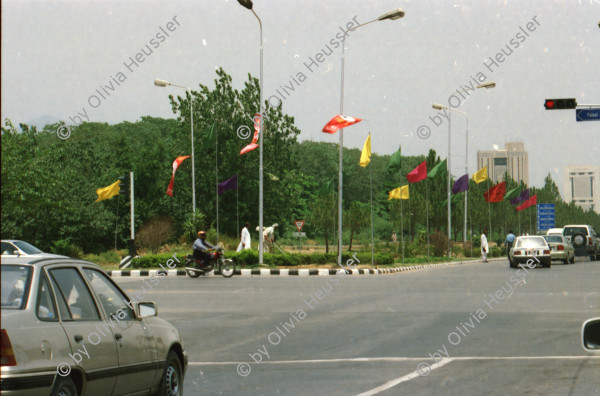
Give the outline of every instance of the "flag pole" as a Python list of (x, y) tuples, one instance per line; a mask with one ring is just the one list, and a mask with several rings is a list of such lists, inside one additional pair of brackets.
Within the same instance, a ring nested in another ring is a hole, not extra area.
[(430, 262), (430, 251), (429, 242), (430, 244), (429, 237), (429, 233), (430, 235), (429, 228), (428, 208), (428, 178), (426, 178), (426, 207), (427, 235), (427, 253), (428, 265)]
[[(494, 240), (492, 238), (491, 216), (491, 206), (489, 200), (489, 196), (488, 199), (488, 210), (489, 226), (489, 230), (490, 240)], [(489, 177), (487, 180), (487, 184), (488, 190), (489, 192)], [(492, 257), (491, 253), (492, 251), (493, 250), (489, 249), (489, 245), (488, 243), (488, 248), (490, 253), (490, 257)]]
[(236, 190), (236, 207), (237, 219), (236, 228), (238, 232), (240, 231), (239, 224), (239, 177), (237, 181), (238, 182)]
[(216, 173), (215, 171), (216, 187), (216, 193), (217, 191), (216, 200), (216, 220), (217, 242), (217, 246), (219, 243), (219, 213), (218, 204), (219, 200), (218, 187), (219, 184), (218, 179), (218, 137), (217, 139), (218, 130), (215, 129), (215, 165)]
[(401, 212), (401, 231), (402, 251), (402, 263), (404, 266), (404, 237), (403, 218), (403, 203), (402, 205), (403, 200), (403, 196), (402, 189), (400, 191)]
[[(371, 204), (371, 230), (372, 260), (372, 268), (374, 268), (374, 241), (373, 210), (373, 195), (372, 174), (372, 165), (370, 160), (369, 164), (370, 172), (370, 178), (371, 198), (370, 196)], [(370, 137), (370, 132), (369, 135)]]
[(117, 209), (116, 213), (115, 230), (115, 252), (117, 249), (117, 226), (119, 217), (118, 216), (119, 209), (120, 195), (118, 195), (117, 198)]

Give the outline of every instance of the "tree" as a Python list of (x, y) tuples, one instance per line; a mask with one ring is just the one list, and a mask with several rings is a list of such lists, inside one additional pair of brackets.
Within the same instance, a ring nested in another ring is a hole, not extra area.
[(346, 211), (344, 218), (344, 222), (351, 232), (350, 237), (349, 247), (349, 251), (353, 250), (352, 249), (352, 245), (353, 237), (355, 232), (359, 232), (361, 229), (370, 225), (370, 205), (361, 203), (357, 201), (353, 201), (350, 206), (349, 211)]
[(330, 232), (334, 229), (336, 222), (335, 222), (337, 214), (337, 204), (336, 195), (331, 191), (320, 194), (314, 202), (309, 206), (311, 215), (310, 216), (310, 222), (314, 229), (321, 232), (325, 240), (327, 254), (329, 251), (329, 240)]

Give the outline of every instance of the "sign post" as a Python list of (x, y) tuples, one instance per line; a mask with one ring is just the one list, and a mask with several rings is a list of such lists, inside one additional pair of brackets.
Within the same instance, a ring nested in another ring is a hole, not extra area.
[(551, 228), (555, 228), (555, 204), (537, 204), (537, 228), (538, 232), (542, 231), (546, 231)]
[(576, 109), (576, 121), (600, 121), (600, 108), (596, 108), (594, 109)]
[(294, 223), (298, 231), (299, 232), (294, 232), (293, 235), (294, 237), (298, 237), (299, 245), (299, 251), (301, 251), (301, 241), (303, 237), (306, 237), (306, 233), (302, 232), (301, 231), (305, 222), (304, 220), (296, 220), (298, 221), (294, 221)]

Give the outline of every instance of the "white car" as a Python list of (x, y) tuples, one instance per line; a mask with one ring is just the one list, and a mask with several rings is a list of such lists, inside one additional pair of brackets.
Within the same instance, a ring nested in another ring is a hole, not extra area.
[(532, 263), (535, 265), (538, 263), (547, 268), (551, 268), (551, 252), (548, 244), (543, 236), (520, 236), (515, 239), (514, 243), (509, 252), (509, 264), (511, 268), (517, 268), (519, 264)]
[(563, 232), (564, 228), (552, 228), (547, 231), (546, 235), (550, 236), (551, 235), (563, 235)]
[(58, 255), (44, 252), (36, 247), (24, 241), (20, 240), (2, 240), (0, 249), (3, 258), (6, 257), (16, 257), (25, 256), (38, 257), (61, 258), (66, 258), (67, 256)]

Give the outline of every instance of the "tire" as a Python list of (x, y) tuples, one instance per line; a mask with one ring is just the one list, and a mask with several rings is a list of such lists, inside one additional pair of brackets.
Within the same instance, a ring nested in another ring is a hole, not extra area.
[(233, 276), (235, 272), (235, 265), (232, 260), (228, 259), (224, 259), (222, 264), (220, 268), (221, 275), (226, 278), (229, 278)]
[(574, 256), (570, 259), (570, 263), (572, 264), (575, 263), (575, 254), (572, 255)]
[(545, 263), (545, 267), (547, 268), (551, 268), (551, 260), (549, 260)]
[(59, 376), (52, 391), (51, 396), (78, 396), (78, 392), (76, 387), (73, 381), (70, 377), (65, 377)]
[[(196, 271), (186, 270), (187, 275), (192, 278), (196, 278), (200, 276), (201, 274), (201, 273)], [(185, 267), (190, 267), (195, 265), (195, 261), (193, 260), (188, 259), (185, 264)]]
[(564, 264), (568, 265), (569, 263), (569, 259), (567, 256), (567, 258), (563, 260)]
[(171, 349), (167, 356), (165, 369), (163, 373), (159, 389), (159, 396), (183, 396), (183, 373), (178, 355)]

